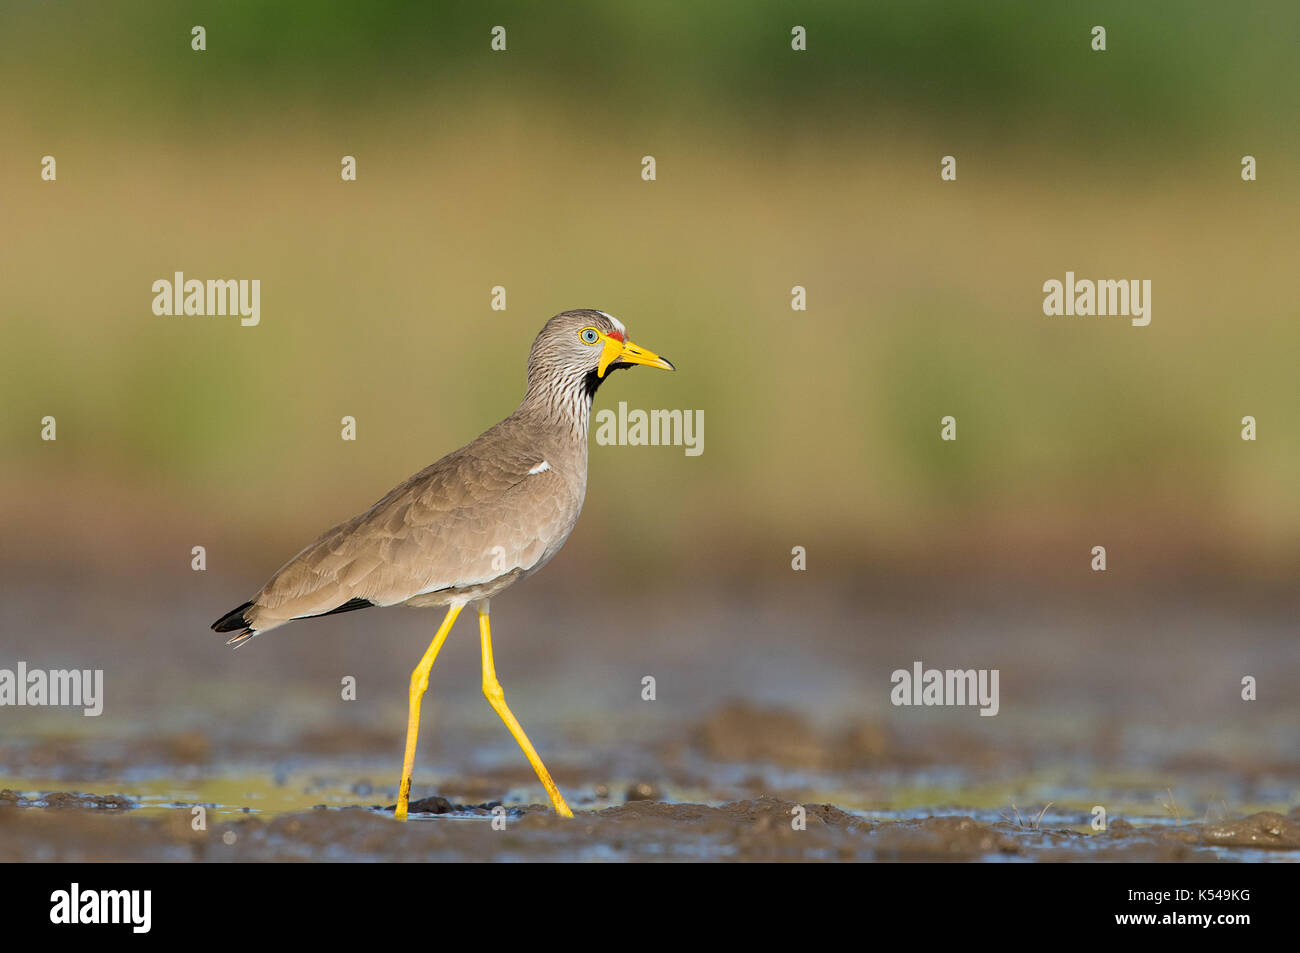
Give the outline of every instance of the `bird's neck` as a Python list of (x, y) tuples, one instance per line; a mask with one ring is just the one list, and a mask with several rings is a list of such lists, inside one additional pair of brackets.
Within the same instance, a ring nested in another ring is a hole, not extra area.
[(578, 377), (536, 380), (530, 379), (528, 389), (516, 413), (538, 422), (554, 432), (566, 433), (574, 440), (586, 444), (593, 398), (596, 390), (603, 381), (592, 373)]

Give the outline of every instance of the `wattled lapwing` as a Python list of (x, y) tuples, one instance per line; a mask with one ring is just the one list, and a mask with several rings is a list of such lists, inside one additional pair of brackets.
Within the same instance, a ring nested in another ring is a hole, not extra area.
[(494, 671), (489, 619), (489, 598), (544, 566), (565, 543), (580, 513), (587, 485), (588, 427), (593, 395), (611, 370), (639, 364), (673, 371), (673, 364), (627, 340), (624, 326), (604, 311), (573, 310), (551, 317), (534, 341), (528, 361), (526, 394), (516, 411), (471, 442), (415, 474), (360, 515), (329, 530), (283, 566), (253, 598), (211, 625), (216, 632), (239, 632), (227, 643), (235, 646), (287, 622), (378, 606), (447, 607), (446, 615), (410, 679), (408, 729), (395, 817), (406, 819), (422, 698), (432, 665), (457, 616), (467, 604), (477, 606), (481, 641), (483, 692), (523, 750), (561, 816), (573, 815), (509, 707)]

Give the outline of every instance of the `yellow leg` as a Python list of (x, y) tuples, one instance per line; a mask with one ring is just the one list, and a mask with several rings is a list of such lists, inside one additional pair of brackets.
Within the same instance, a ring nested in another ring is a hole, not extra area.
[(556, 811), (561, 816), (572, 818), (572, 813), (530, 741), (506, 704), (503, 691), (495, 673), (491, 642), (489, 608), (487, 600), (480, 603), (479, 619), (482, 653), (483, 681), (483, 692), (491, 705), (504, 722), (521, 748), (546, 789)]
[(409, 710), (404, 761), (395, 816), (398, 821), (407, 819), (409, 795), (419, 726), (421, 699), (427, 689), (429, 674), (439, 651), (462, 607), (453, 605), (448, 610), (432, 642), (411, 676), (409, 695)]

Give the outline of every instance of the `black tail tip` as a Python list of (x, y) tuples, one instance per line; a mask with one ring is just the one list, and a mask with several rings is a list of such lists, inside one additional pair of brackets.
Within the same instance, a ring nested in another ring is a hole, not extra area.
[(251, 601), (243, 604), (225, 615), (212, 624), (211, 628), (214, 632), (223, 633), (249, 627), (249, 620), (244, 616), (245, 611), (252, 607), (253, 603)]

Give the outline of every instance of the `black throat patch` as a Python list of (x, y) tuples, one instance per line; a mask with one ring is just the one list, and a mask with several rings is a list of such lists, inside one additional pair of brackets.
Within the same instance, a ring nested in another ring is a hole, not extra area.
[(589, 399), (594, 399), (596, 392), (602, 383), (607, 380), (613, 371), (632, 367), (628, 364), (615, 362), (607, 368), (604, 378), (599, 377), (596, 370), (592, 370), (587, 373), (583, 381), (584, 392)]

